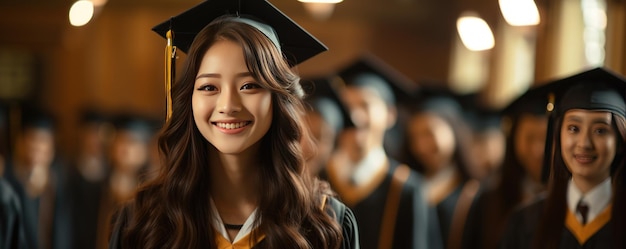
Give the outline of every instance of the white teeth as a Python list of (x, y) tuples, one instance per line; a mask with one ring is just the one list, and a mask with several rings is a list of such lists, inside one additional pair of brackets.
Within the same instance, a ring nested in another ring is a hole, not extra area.
[(245, 126), (249, 124), (249, 122), (239, 122), (237, 123), (216, 123), (216, 127), (217, 126), (224, 129), (237, 129)]

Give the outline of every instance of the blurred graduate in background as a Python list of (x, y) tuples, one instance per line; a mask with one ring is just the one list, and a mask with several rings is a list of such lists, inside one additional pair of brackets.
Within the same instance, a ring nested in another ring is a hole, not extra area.
[(67, 194), (65, 174), (65, 169), (56, 156), (55, 131), (55, 119), (51, 114), (39, 107), (26, 105), (21, 108), (20, 130), (16, 132), (16, 138), (14, 154), (10, 163), (7, 168), (7, 179), (18, 194), (23, 211), (25, 235), (28, 248), (70, 248), (72, 240), (71, 229), (70, 202)]
[(100, 202), (110, 171), (110, 166), (107, 156), (109, 143), (113, 132), (111, 123), (107, 115), (97, 110), (89, 108), (82, 111), (79, 121), (78, 147), (78, 151), (70, 168), (69, 183), (69, 189), (72, 201), (72, 211), (74, 235), (74, 248), (95, 248), (98, 228), (98, 218), (100, 207)]
[(326, 166), (330, 158), (336, 147), (338, 137), (342, 132), (345, 127), (353, 127), (350, 117), (345, 107), (341, 101), (337, 93), (338, 89), (337, 80), (341, 80), (336, 76), (328, 76), (309, 80), (307, 79), (302, 80), (302, 84), (304, 89), (307, 94), (305, 100), (308, 106), (306, 108), (305, 119), (314, 140), (314, 147), (310, 148), (304, 148), (307, 161), (307, 165), (308, 169), (312, 175), (327, 179), (326, 171)]
[(412, 167), (423, 174), (425, 179), (421, 187), (422, 187), (429, 205), (429, 218), (435, 218), (431, 222), (430, 236), (431, 240), (430, 248), (456, 248), (460, 247), (463, 227), (471, 201), (478, 187), (478, 183), (471, 180), (469, 172), (471, 161), (469, 157), (469, 129), (463, 119), (463, 111), (455, 95), (446, 89), (422, 86), (416, 94), (416, 102), (406, 125), (406, 140), (404, 150), (405, 154), (403, 158)]
[(506, 146), (503, 164), (499, 166), (493, 178), (484, 181), (479, 192), (472, 205), (465, 228), (463, 240), (463, 248), (479, 248), (492, 249), (497, 248), (508, 223), (509, 217), (515, 208), (533, 201), (545, 189), (541, 180), (542, 167), (544, 155), (548, 119), (549, 87), (538, 87), (529, 90), (511, 103), (503, 111), (504, 119), (503, 123), (506, 136)]
[(341, 99), (349, 111), (349, 115), (354, 126), (347, 128), (340, 134), (338, 145), (327, 167), (327, 174), (330, 184), (344, 202), (354, 210), (361, 234), (362, 248), (428, 248), (427, 207), (421, 188), (422, 177), (417, 173), (389, 156), (384, 146), (387, 133), (396, 124), (398, 112), (394, 92), (407, 92), (411, 90), (393, 90), (412, 83), (397, 82), (398, 79), (386, 64), (371, 55), (365, 55), (340, 71), (339, 74), (346, 83), (340, 92)]

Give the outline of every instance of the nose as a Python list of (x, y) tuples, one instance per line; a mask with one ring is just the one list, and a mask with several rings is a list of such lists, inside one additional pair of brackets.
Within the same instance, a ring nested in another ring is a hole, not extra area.
[(241, 111), (242, 107), (241, 100), (237, 90), (225, 89), (221, 91), (216, 104), (219, 112), (223, 114), (232, 114)]
[(578, 146), (579, 146), (586, 149), (592, 148), (592, 145), (591, 136), (590, 132), (582, 132), (580, 136), (578, 142)]

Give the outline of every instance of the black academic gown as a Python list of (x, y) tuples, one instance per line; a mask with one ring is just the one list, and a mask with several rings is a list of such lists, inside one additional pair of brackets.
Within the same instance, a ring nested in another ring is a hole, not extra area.
[[(34, 198), (29, 197), (22, 185), (10, 171), (7, 175), (7, 180), (13, 188), (19, 197), (23, 212), (24, 222), (24, 230), (27, 246), (29, 248), (42, 248), (43, 244), (47, 244), (52, 249), (64, 249), (71, 248), (72, 236), (70, 209), (69, 201), (67, 194), (65, 178), (59, 174), (59, 166), (55, 165), (50, 171), (50, 176), (49, 185), (44, 191), (42, 196)], [(40, 227), (40, 220), (45, 223), (45, 227)], [(41, 237), (40, 233), (47, 233)], [(40, 237), (46, 241), (39, 241)], [(46, 216), (39, 215), (43, 214)]]
[(500, 192), (495, 189), (482, 189), (476, 196), (469, 212), (464, 229), (462, 244), (462, 248), (467, 249), (496, 249), (502, 237), (507, 226), (510, 214), (513, 210), (507, 210)]
[(7, 181), (0, 177), (0, 248), (7, 249), (23, 249), (27, 248), (24, 233), (23, 222), (21, 206), (19, 198)]
[[(544, 208), (545, 199), (541, 198), (534, 203), (521, 209), (512, 215), (510, 222), (501, 244), (501, 249), (531, 249), (532, 242)], [(613, 242), (612, 222), (608, 221), (583, 244), (580, 244), (570, 229), (564, 225), (561, 235), (561, 240), (559, 248), (564, 249), (596, 249), (613, 248), (612, 244)]]
[(100, 208), (100, 204), (102, 196), (105, 180), (95, 182), (89, 181), (82, 176), (78, 170), (74, 167), (70, 174), (68, 186), (71, 200), (72, 225), (74, 238), (73, 244), (73, 248), (79, 249), (90, 248), (96, 248), (98, 225), (98, 219)]
[[(428, 248), (428, 207), (421, 189), (423, 178), (416, 172), (411, 170), (408, 178), (401, 189), (399, 204), (397, 210), (396, 220), (394, 228), (391, 248), (402, 249), (415, 249)], [(390, 160), (390, 166), (383, 181), (369, 195), (350, 207), (353, 211), (357, 220), (360, 233), (361, 245), (362, 249), (379, 249), (379, 242), (385, 209), (394, 171), (400, 164), (394, 160)], [(331, 180), (330, 185), (336, 188)]]
[[(344, 239), (342, 242), (341, 249), (360, 249), (359, 229), (354, 215), (352, 211), (342, 203), (334, 198), (328, 198), (326, 206), (331, 207), (335, 216), (337, 221), (341, 226)], [(121, 243), (122, 231), (130, 218), (128, 214), (128, 205), (117, 214), (114, 222), (109, 245), (109, 249), (121, 249), (122, 247)], [(261, 240), (259, 243), (251, 248), (264, 248), (265, 240)]]

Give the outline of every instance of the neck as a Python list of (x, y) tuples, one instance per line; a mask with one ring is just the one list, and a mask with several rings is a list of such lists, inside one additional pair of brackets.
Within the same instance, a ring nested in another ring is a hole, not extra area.
[(583, 177), (575, 175), (572, 175), (572, 178), (573, 182), (576, 186), (581, 192), (583, 194), (585, 194), (601, 183), (605, 180), (610, 176), (594, 178)]
[(211, 196), (224, 222), (234, 224), (242, 224), (257, 206), (257, 200), (260, 183), (259, 175), (260, 173), (260, 167), (257, 153), (248, 153), (233, 155), (222, 154), (213, 147), (211, 147), (209, 155), (210, 158)]

